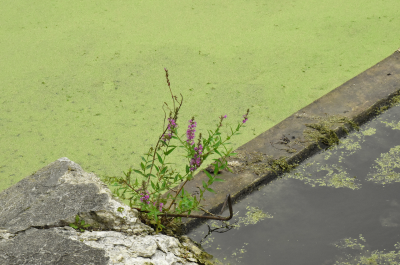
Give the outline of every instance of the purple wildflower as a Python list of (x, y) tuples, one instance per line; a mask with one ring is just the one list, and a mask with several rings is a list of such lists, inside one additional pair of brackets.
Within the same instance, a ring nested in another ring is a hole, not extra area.
[(197, 124), (198, 123), (194, 121), (194, 117), (192, 117), (192, 120), (189, 120), (190, 126), (189, 124), (188, 129), (186, 135), (187, 133), (187, 139), (188, 137), (187, 143), (190, 143), (188, 144), (192, 145), (195, 143), (190, 141), (193, 140), (195, 136), (194, 137), (194, 132), (197, 131), (193, 128), (195, 128)]
[[(201, 160), (201, 156), (203, 148), (200, 143), (199, 146), (194, 148), (195, 151), (194, 158), (191, 159), (190, 164), (191, 166), (195, 166), (193, 167), (191, 167), (190, 170), (193, 171), (198, 167), (200, 166)], [(193, 128), (195, 128), (197, 124), (198, 123), (194, 121), (194, 117), (191, 118), (193, 119), (189, 120), (189, 124), (190, 123), (188, 127), (187, 134), (186, 132), (187, 138), (187, 143), (191, 145), (194, 145), (194, 142), (192, 141), (195, 137), (195, 134), (194, 134), (196, 130)]]
[[(160, 203), (159, 206), (159, 211), (162, 212), (162, 209), (164, 204), (162, 203)], [(156, 202), (154, 202), (153, 204), (155, 207), (156, 203)]]
[(242, 116), (246, 119), (242, 121), (244, 122), (242, 123), (245, 123), (246, 122), (248, 118), (247, 117), (249, 113), (249, 109), (248, 109), (246, 114)]
[(222, 122), (224, 118), (227, 118), (227, 115), (223, 116), (221, 116), (220, 119), (221, 119), (220, 123), (218, 127), (219, 129), (222, 125)]
[(141, 196), (140, 201), (146, 203), (147, 201), (147, 204), (151, 203), (147, 200), (150, 198), (149, 193), (150, 192), (146, 191), (147, 192), (146, 196), (144, 193), (141, 193), (142, 197)]
[(190, 170), (190, 171), (194, 171), (195, 170), (200, 166), (201, 162), (201, 158), (202, 150), (203, 148), (201, 144), (200, 144), (198, 148), (195, 147), (194, 150), (197, 152), (194, 154), (194, 158), (191, 159), (190, 165), (195, 167), (191, 167)]

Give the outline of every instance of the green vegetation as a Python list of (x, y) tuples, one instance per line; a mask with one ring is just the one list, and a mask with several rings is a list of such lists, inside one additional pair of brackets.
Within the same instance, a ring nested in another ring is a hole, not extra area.
[(80, 219), (79, 215), (76, 215), (75, 219), (75, 223), (71, 224), (68, 225), (73, 228), (81, 231), (82, 232), (86, 230), (86, 228), (90, 227), (92, 225), (85, 224), (85, 221), (83, 220), (80, 221)]
[[(382, 264), (389, 265), (400, 265), (400, 244), (398, 241), (394, 247), (399, 251), (391, 251), (386, 253), (382, 251), (374, 250), (375, 251), (364, 250), (365, 246), (361, 243), (358, 242), (358, 239), (346, 238), (334, 245), (337, 247), (343, 249), (347, 248), (349, 249), (360, 250), (359, 254), (353, 255), (345, 254), (345, 258), (340, 258), (340, 260), (336, 261), (334, 265), (378, 265)], [(359, 238), (362, 242), (367, 242), (360, 233)]]

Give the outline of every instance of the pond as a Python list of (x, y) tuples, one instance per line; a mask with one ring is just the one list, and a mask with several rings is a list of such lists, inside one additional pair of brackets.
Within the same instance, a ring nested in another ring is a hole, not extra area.
[(214, 256), (216, 264), (356, 264), (400, 264), (400, 114), (400, 105), (397, 105), (361, 126), (359, 131), (355, 131), (340, 140), (340, 144), (307, 159), (292, 171), (263, 186), (237, 203), (233, 205), (234, 217), (228, 222), (210, 221), (190, 232), (188, 236), (201, 244), (206, 251)]

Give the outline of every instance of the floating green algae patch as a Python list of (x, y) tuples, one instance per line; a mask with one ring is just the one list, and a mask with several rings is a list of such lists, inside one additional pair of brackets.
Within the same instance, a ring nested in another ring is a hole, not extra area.
[[(317, 178), (313, 177), (315, 172), (309, 173), (305, 172), (308, 172), (307, 167), (315, 164), (319, 165), (320, 163), (311, 162), (313, 163), (308, 163), (303, 167), (299, 168), (298, 171), (291, 175), (284, 175), (284, 177), (287, 177), (300, 180), (307, 184), (308, 184), (314, 187), (317, 185), (320, 186), (328, 186), (338, 188), (342, 187), (346, 187), (354, 190), (360, 188), (361, 184), (355, 182), (357, 178), (353, 177), (350, 177), (344, 169), (339, 166), (334, 164), (330, 166), (326, 164), (319, 167), (316, 172), (324, 171), (328, 171), (323, 178)], [(305, 173), (303, 173), (297, 172), (301, 170)]]
[[(322, 164), (314, 161), (314, 162), (304, 164), (296, 168), (296, 172), (292, 174), (285, 174), (282, 176), (301, 180), (305, 183), (315, 187), (315, 185), (324, 186), (329, 186), (337, 188), (346, 187), (354, 190), (360, 188), (361, 184), (357, 182), (357, 178), (348, 174), (340, 165), (334, 164), (330, 166), (325, 163)], [(333, 151), (342, 151), (339, 156), (338, 163), (342, 162), (343, 158), (351, 155), (361, 149), (360, 142), (365, 142), (365, 136), (369, 136), (374, 135), (376, 129), (372, 128), (368, 128), (360, 132), (355, 132), (351, 135), (359, 139), (359, 142), (352, 138), (343, 139), (339, 141), (340, 145), (331, 146), (324, 152), (325, 160), (329, 159)], [(314, 165), (320, 165), (315, 172), (308, 169)], [(316, 177), (318, 172), (323, 172), (327, 172), (324, 176), (319, 178)]]
[[(372, 251), (365, 249), (364, 251), (365, 246), (356, 239), (346, 238), (333, 245), (341, 249), (348, 249), (357, 250), (357, 254), (352, 255), (348, 254), (343, 258), (339, 258), (339, 260), (335, 262), (335, 265), (377, 265), (381, 264), (396, 265), (400, 265), (400, 243), (398, 242), (393, 246), (399, 251), (392, 251), (385, 253), (386, 252), (376, 250)], [(366, 242), (365, 238), (360, 233), (359, 237), (360, 241)]]
[[(379, 171), (375, 174), (371, 173), (369, 174), (370, 178), (367, 180), (383, 184), (394, 182), (400, 182), (400, 146), (396, 146), (391, 148), (388, 153), (381, 154), (381, 158), (376, 159), (375, 162), (378, 164), (373, 167)], [(390, 122), (382, 121), (387, 127), (391, 127), (394, 130), (400, 130), (400, 122), (394, 123), (396, 122)], [(398, 172), (395, 172), (396, 168)]]
[(239, 228), (241, 223), (245, 224), (243, 225), (255, 224), (262, 220), (263, 220), (266, 218), (273, 218), (273, 216), (267, 213), (265, 213), (257, 207), (253, 207), (247, 206), (246, 209), (248, 209), (248, 212), (246, 212), (246, 217), (239, 217), (239, 220), (237, 228)]
[(372, 177), (367, 180), (382, 184), (385, 184), (395, 182), (400, 182), (400, 173), (393, 171), (396, 169), (400, 170), (400, 145), (390, 149), (390, 151), (381, 155), (381, 158), (376, 159), (375, 161), (378, 165), (373, 166), (379, 172), (375, 173), (370, 173), (367, 175)]
[[(376, 134), (376, 128), (368, 127), (361, 131), (352, 124), (358, 131), (352, 133), (351, 137), (339, 140), (335, 134), (325, 129), (321, 131), (325, 133), (308, 137), (316, 142), (322, 139), (326, 139), (325, 144), (330, 145), (324, 152), (325, 160), (328, 160), (334, 152), (336, 153), (341, 152), (338, 156), (337, 164), (328, 165), (324, 162), (323, 164), (315, 162), (307, 163), (298, 167), (295, 173), (291, 174), (283, 174), (286, 177), (302, 180), (303, 182), (313, 186), (317, 185), (322, 186), (329, 186), (337, 188), (344, 187), (352, 189), (359, 189), (361, 185), (355, 176), (350, 176), (342, 166), (338, 165), (343, 162), (345, 158), (354, 154), (362, 149), (360, 144), (365, 142), (368, 136), (372, 136)], [(373, 181), (377, 183), (384, 184), (394, 182), (400, 182), (400, 146), (395, 146), (385, 153), (381, 153), (381, 157), (375, 160), (376, 165), (373, 167), (377, 170), (376, 174), (370, 171), (368, 181)], [(392, 121), (379, 121), (394, 130), (400, 130), (400, 122)], [(397, 96), (391, 101), (390, 106), (393, 106), (398, 103), (399, 97)], [(326, 128), (327, 123), (323, 122), (323, 126), (315, 126), (312, 128)], [(318, 172), (325, 172), (322, 177), (316, 177)], [(338, 121), (349, 122), (346, 120), (338, 120), (337, 118), (330, 120), (334, 122)], [(311, 171), (309, 167), (321, 165), (316, 169)], [(328, 134), (332, 139), (323, 138)], [(313, 132), (306, 132), (311, 135)], [(387, 110), (385, 108), (381, 113)], [(398, 172), (394, 171), (399, 168)]]

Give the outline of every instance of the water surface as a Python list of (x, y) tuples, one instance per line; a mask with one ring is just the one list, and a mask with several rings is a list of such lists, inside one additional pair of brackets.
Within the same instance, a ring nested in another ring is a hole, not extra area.
[(225, 233), (226, 227), (209, 234), (209, 230), (225, 226), (219, 221), (208, 222), (187, 235), (202, 244), (203, 247), (223, 264), (294, 264), (298, 265), (317, 264), (325, 265), (336, 264), (400, 264), (400, 108), (399, 104), (365, 124), (345, 138), (341, 139), (341, 143), (330, 150), (323, 151), (300, 164), (297, 168), (278, 179), (262, 187), (233, 206), (235, 217), (228, 223), (237, 225)]

